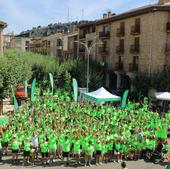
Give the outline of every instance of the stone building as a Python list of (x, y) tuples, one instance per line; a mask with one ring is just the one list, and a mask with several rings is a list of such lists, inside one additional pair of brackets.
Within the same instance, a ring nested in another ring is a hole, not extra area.
[(7, 27), (7, 24), (1, 21), (0, 22), (0, 55), (4, 54), (3, 53), (3, 29)]
[(4, 34), (3, 36), (3, 40), (4, 48), (9, 49), (14, 49), (15, 48), (14, 37), (14, 33), (12, 32), (10, 33)]
[[(79, 37), (80, 41), (88, 44), (92, 44), (93, 42), (100, 43), (102, 42), (102, 46), (95, 45), (95, 46), (91, 54), (94, 60), (98, 61), (102, 61), (106, 62), (108, 66), (108, 70), (110, 70), (113, 72), (112, 77), (108, 74), (106, 82), (106, 86), (113, 86), (120, 87), (121, 83), (120, 77), (122, 73), (130, 78), (134, 77), (136, 73), (140, 72), (144, 72), (150, 74), (166, 69), (170, 69), (170, 0), (160, 0), (159, 3), (142, 7), (128, 11), (124, 13), (117, 15), (110, 12), (103, 15), (103, 19), (99, 20), (83, 25), (79, 26)], [(85, 56), (85, 51), (80, 46), (79, 51), (79, 56)], [(117, 77), (116, 84), (110, 83), (111, 79), (114, 79), (113, 76)]]

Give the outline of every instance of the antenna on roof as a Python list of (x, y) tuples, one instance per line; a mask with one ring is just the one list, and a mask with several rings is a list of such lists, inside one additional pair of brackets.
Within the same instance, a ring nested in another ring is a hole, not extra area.
[(82, 8), (82, 21), (84, 21), (84, 8)]
[(68, 7), (68, 10), (67, 21), (69, 23), (70, 16), (70, 12)]

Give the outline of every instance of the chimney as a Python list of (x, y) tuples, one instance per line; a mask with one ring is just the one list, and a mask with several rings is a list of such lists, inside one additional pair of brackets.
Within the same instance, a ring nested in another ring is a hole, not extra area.
[(103, 15), (103, 19), (109, 18), (108, 17), (108, 16), (105, 12)]
[(163, 5), (167, 3), (170, 3), (170, 0), (159, 0), (159, 4), (158, 2), (159, 5)]

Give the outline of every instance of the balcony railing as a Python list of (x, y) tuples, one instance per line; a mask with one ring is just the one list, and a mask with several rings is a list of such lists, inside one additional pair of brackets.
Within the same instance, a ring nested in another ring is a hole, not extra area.
[(138, 64), (129, 64), (129, 71), (132, 72), (136, 71), (137, 73), (138, 69), (139, 69)]
[(123, 70), (123, 63), (121, 61), (120, 63), (116, 63), (115, 66), (115, 70)]
[(167, 22), (167, 32), (170, 32), (170, 22)]
[(110, 31), (101, 31), (103, 32), (99, 32), (99, 37), (102, 38), (109, 38), (110, 36)]
[(140, 34), (140, 26), (134, 26), (134, 24), (131, 28), (131, 33), (132, 35), (136, 35)]
[(116, 47), (116, 53), (119, 54), (124, 54), (124, 47), (119, 45), (119, 46)]
[(140, 52), (140, 48), (139, 45), (131, 45), (130, 48), (130, 53), (134, 54), (138, 54)]
[(170, 44), (168, 44), (170, 43), (166, 44), (165, 53), (170, 53)]
[(99, 47), (99, 53), (103, 55), (108, 55), (109, 53), (109, 52), (108, 48)]
[(118, 28), (117, 31), (117, 36), (119, 37), (123, 37), (125, 34), (125, 30), (120, 28)]

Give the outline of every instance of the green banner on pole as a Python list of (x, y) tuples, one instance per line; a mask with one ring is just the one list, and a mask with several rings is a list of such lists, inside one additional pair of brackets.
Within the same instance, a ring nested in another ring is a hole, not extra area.
[(12, 95), (13, 95), (14, 108), (14, 112), (18, 112), (19, 111), (19, 107), (17, 99), (16, 99), (13, 87), (11, 86)]
[(78, 84), (76, 79), (74, 77), (73, 80), (73, 85), (74, 97), (74, 101), (77, 102), (78, 100)]
[(18, 112), (19, 110), (19, 106), (16, 98), (14, 94), (13, 98), (14, 102), (14, 112)]
[(49, 77), (52, 90), (52, 95), (54, 91), (54, 81), (53, 76), (50, 72), (49, 75)]
[(36, 79), (34, 79), (32, 83), (31, 90), (31, 101), (34, 102), (34, 96), (36, 83)]

